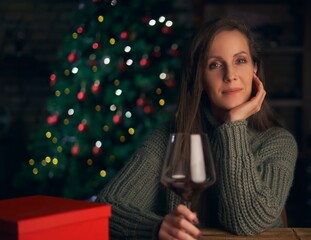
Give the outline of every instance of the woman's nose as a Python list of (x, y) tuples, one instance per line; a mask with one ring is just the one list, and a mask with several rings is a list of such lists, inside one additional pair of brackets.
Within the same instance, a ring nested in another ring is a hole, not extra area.
[(237, 80), (237, 75), (233, 67), (226, 67), (224, 75), (224, 81), (226, 82), (230, 82), (236, 80)]

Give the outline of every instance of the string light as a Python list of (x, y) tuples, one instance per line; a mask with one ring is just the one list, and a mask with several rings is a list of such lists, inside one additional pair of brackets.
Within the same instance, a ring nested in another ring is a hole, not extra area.
[(165, 104), (165, 100), (164, 99), (160, 99), (159, 101), (159, 105), (162, 106), (166, 105)]
[(129, 53), (131, 51), (131, 47), (130, 46), (126, 46), (124, 49), (125, 52)]
[(112, 111), (116, 111), (117, 109), (116, 105), (112, 104), (110, 107), (111, 112)]
[(133, 60), (132, 59), (128, 59), (126, 62), (127, 67), (128, 66), (131, 66), (133, 64)]
[(101, 178), (102, 177), (106, 177), (107, 173), (105, 170), (101, 170), (100, 173)]
[(109, 126), (108, 125), (104, 125), (103, 128), (104, 132), (108, 132), (109, 130)]
[(34, 159), (30, 159), (28, 162), (30, 166), (33, 166), (35, 163)]
[(115, 40), (114, 38), (110, 38), (109, 43), (112, 45), (114, 45), (116, 41)]
[(36, 175), (38, 174), (38, 169), (36, 168), (33, 169), (33, 174)]
[(102, 144), (102, 142), (98, 140), (99, 141), (96, 141), (95, 145), (97, 148), (101, 148)]
[(130, 128), (129, 127), (128, 132), (130, 135), (134, 135), (135, 133), (135, 132), (134, 128)]
[(152, 18), (149, 22), (150, 27), (151, 26), (154, 26), (156, 23), (157, 22), (153, 19)]
[(100, 112), (101, 110), (101, 106), (100, 105), (96, 105), (95, 107), (95, 111)]
[(173, 24), (173, 22), (169, 20), (164, 24), (168, 27), (171, 27)]
[(161, 73), (159, 76), (159, 78), (163, 80), (166, 79), (166, 75), (167, 77), (166, 73)]
[(99, 17), (98, 15), (98, 20), (99, 22), (103, 22), (104, 20), (104, 18), (101, 14)]
[(57, 152), (61, 153), (63, 149), (62, 146), (58, 146), (57, 148)]
[(69, 109), (67, 113), (68, 113), (68, 115), (72, 116), (74, 113), (75, 112), (74, 109), (70, 108), (72, 109)]
[(52, 135), (50, 131), (47, 131), (45, 135), (47, 139), (48, 137), (48, 139), (51, 138)]
[(51, 162), (51, 159), (48, 155), (45, 159), (46, 162), (49, 163)]
[(77, 74), (78, 72), (78, 68), (77, 67), (73, 67), (71, 72), (74, 74)]
[(64, 92), (66, 95), (70, 94), (70, 89), (69, 88), (65, 88), (64, 91)]
[(159, 22), (162, 23), (164, 22), (166, 18), (164, 16), (160, 16), (159, 18)]
[(52, 164), (57, 165), (58, 165), (58, 159), (57, 158), (53, 158), (52, 163)]
[(88, 159), (87, 162), (88, 167), (89, 166), (93, 165), (93, 160), (92, 159)]
[(120, 82), (118, 79), (115, 79), (114, 81), (114, 85), (117, 86), (119, 86)]
[(94, 73), (97, 72), (98, 69), (97, 66), (92, 66), (92, 70)]
[(78, 35), (75, 31), (72, 35), (73, 40), (74, 39), (77, 39), (78, 37)]
[(108, 65), (110, 63), (110, 59), (111, 58), (107, 57), (106, 58), (105, 57), (103, 61), (105, 65)]
[(61, 92), (58, 90), (55, 91), (55, 96), (57, 97), (61, 96)]
[(120, 96), (122, 94), (122, 90), (121, 89), (117, 89), (115, 92), (116, 97), (117, 96)]
[(125, 115), (127, 118), (131, 118), (132, 117), (132, 113), (129, 111), (128, 110), (125, 114)]

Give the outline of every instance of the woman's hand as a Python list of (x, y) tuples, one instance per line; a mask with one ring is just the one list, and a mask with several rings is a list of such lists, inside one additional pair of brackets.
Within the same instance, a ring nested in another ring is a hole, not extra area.
[(183, 240), (198, 239), (201, 234), (200, 230), (193, 224), (199, 224), (198, 219), (196, 214), (188, 209), (186, 206), (181, 204), (176, 207), (173, 211), (165, 216), (160, 227), (158, 234), (159, 240), (172, 239), (178, 239)]
[(255, 73), (254, 74), (254, 83), (257, 90), (255, 96), (250, 98), (250, 100), (230, 110), (225, 117), (225, 122), (231, 122), (240, 120), (244, 120), (256, 113), (260, 111), (262, 104), (266, 94), (266, 92), (262, 83)]

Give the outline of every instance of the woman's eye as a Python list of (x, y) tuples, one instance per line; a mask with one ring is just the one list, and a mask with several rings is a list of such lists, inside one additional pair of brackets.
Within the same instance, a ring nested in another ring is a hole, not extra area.
[(214, 62), (210, 64), (209, 67), (211, 69), (213, 69), (221, 67), (221, 64), (216, 62)]
[(245, 63), (247, 62), (245, 58), (241, 58), (237, 60), (237, 62), (238, 64)]

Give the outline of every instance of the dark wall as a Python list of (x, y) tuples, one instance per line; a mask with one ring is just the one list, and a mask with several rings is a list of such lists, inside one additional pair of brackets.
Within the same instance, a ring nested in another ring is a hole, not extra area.
[(65, 32), (69, 30), (69, 25), (72, 14), (78, 7), (79, 1), (57, 1), (47, 0), (43, 1), (31, 0), (0, 1), (0, 199), (10, 197), (16, 194), (12, 188), (12, 182), (21, 162), (27, 161), (27, 141), (31, 132), (35, 131), (40, 122), (44, 121), (45, 101), (49, 91), (49, 78), (51, 66), (57, 59), (57, 52), (61, 45)]

